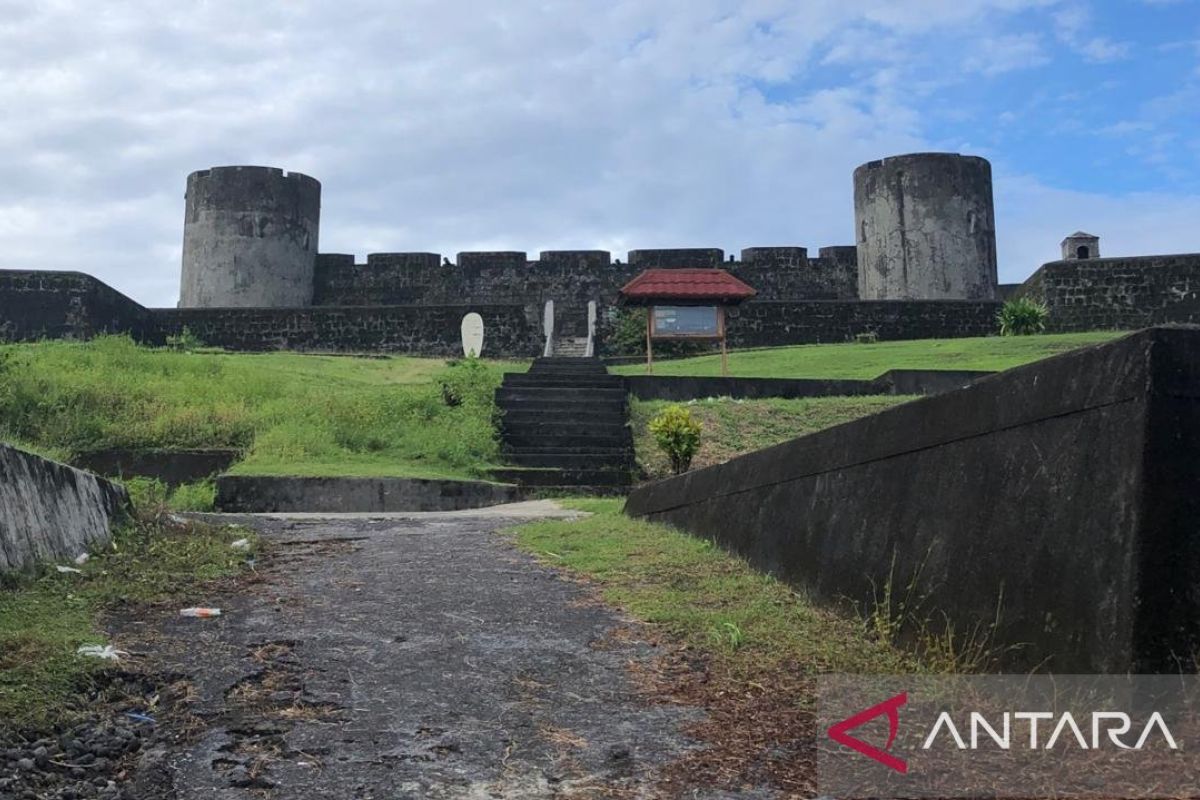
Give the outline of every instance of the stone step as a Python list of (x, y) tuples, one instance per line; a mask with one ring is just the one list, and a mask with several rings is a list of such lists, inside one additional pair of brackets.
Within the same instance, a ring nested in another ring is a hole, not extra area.
[(620, 376), (600, 375), (566, 375), (542, 373), (524, 373), (514, 374), (510, 373), (504, 376), (502, 387), (533, 386), (573, 388), (612, 388), (624, 391), (624, 381)]
[(560, 386), (518, 386), (502, 386), (497, 390), (496, 399), (499, 404), (507, 406), (511, 402), (531, 401), (536, 402), (585, 401), (589, 400), (625, 402), (626, 391), (620, 388), (604, 388), (600, 387), (572, 388)]
[(507, 483), (514, 483), (520, 486), (561, 486), (565, 485), (604, 486), (629, 486), (633, 479), (631, 470), (609, 469), (517, 468), (500, 468), (489, 471), (493, 479)]
[(580, 486), (550, 486), (534, 487), (529, 490), (540, 496), (552, 497), (561, 496), (626, 497), (634, 486)]
[(513, 431), (503, 433), (503, 443), (511, 448), (528, 448), (537, 447), (560, 448), (578, 447), (588, 451), (598, 448), (620, 448), (631, 447), (631, 438), (627, 432), (619, 436), (598, 435), (529, 433)]
[(554, 402), (524, 400), (497, 403), (505, 414), (521, 414), (529, 416), (540, 414), (559, 414), (573, 418), (583, 418), (593, 414), (603, 417), (618, 416), (623, 420), (627, 418), (627, 410), (624, 400), (587, 401)]
[(598, 422), (590, 420), (550, 421), (541, 420), (528, 422), (522, 421), (511, 421), (506, 418), (501, 423), (501, 434), (506, 440), (510, 435), (531, 436), (539, 435), (556, 436), (576, 436), (596, 438), (610, 438), (623, 441), (631, 438), (631, 433), (623, 421), (613, 422)]
[(590, 452), (586, 453), (530, 452), (509, 452), (505, 454), (505, 459), (515, 465), (526, 467), (554, 467), (562, 469), (588, 470), (593, 469), (618, 469), (633, 470), (635, 461), (632, 451), (621, 449), (610, 453)]
[(550, 356), (543, 356), (535, 358), (532, 363), (533, 366), (552, 366), (558, 364), (576, 366), (588, 364), (606, 368), (603, 360), (595, 356), (582, 359), (575, 357), (557, 357), (552, 355)]
[(592, 359), (569, 359), (568, 361), (577, 361), (579, 364), (561, 363), (556, 363), (552, 365), (539, 365), (535, 363), (526, 373), (515, 373), (513, 374), (579, 376), (583, 377), (598, 376), (604, 376), (609, 374), (603, 366), (591, 363)]
[(554, 407), (546, 409), (528, 409), (523, 405), (518, 404), (504, 410), (502, 421), (507, 426), (522, 424), (567, 423), (587, 421), (602, 424), (610, 424), (625, 425), (627, 418), (623, 406), (599, 407), (591, 405), (565, 409)]

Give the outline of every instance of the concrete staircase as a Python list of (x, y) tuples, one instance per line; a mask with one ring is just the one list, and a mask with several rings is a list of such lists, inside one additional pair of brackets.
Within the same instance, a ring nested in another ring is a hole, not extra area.
[(622, 378), (608, 374), (600, 359), (558, 356), (536, 359), (528, 373), (508, 373), (495, 398), (503, 414), (501, 432), (504, 458), (513, 466), (492, 470), (493, 478), (531, 488), (602, 494), (622, 494), (631, 483), (635, 464), (631, 433), (627, 423), (627, 399)]
[(563, 337), (554, 339), (552, 346), (553, 357), (558, 358), (564, 358), (581, 359), (586, 357), (587, 343), (587, 337)]

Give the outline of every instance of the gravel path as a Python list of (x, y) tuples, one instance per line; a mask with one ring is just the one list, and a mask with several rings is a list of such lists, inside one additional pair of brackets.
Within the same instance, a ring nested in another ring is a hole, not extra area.
[(138, 641), (166, 671), (189, 676), (195, 691), (174, 733), (142, 757), (138, 795), (170, 798), (516, 798), (649, 796), (657, 770), (692, 746), (680, 729), (700, 715), (695, 709), (646, 702), (630, 679), (629, 663), (653, 659), (654, 648), (624, 633), (632, 629), (612, 610), (593, 601), (589, 592), (516, 550), (499, 529), (517, 520), (564, 514), (550, 502), (468, 512), (330, 518), (242, 517), (273, 543), (256, 583), (197, 600), (222, 606), (225, 615), (208, 621), (165, 616), (160, 620), (122, 623), (121, 636)]

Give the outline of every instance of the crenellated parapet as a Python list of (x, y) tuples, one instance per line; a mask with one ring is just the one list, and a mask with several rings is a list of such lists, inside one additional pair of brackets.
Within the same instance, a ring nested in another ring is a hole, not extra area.
[(433, 252), (372, 253), (363, 264), (344, 254), (320, 254), (315, 261), (314, 305), (383, 305), (420, 303), (497, 302), (542, 306), (548, 299), (563, 305), (582, 306), (593, 300), (602, 306), (615, 305), (620, 287), (646, 268), (722, 267), (758, 289), (758, 301), (857, 299), (855, 247), (822, 247), (818, 258), (809, 258), (807, 247), (746, 247), (738, 260), (727, 261), (721, 248), (636, 249), (628, 252), (625, 259), (616, 258), (607, 250), (546, 250), (530, 261), (525, 251), (460, 251), (453, 262)]

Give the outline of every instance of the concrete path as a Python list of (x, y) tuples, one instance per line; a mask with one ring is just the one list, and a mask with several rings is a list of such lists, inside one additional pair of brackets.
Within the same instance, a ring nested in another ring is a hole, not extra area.
[(223, 588), (195, 602), (222, 606), (225, 615), (213, 620), (182, 620), (166, 610), (160, 620), (121, 623), (120, 635), (193, 684), (193, 700), (176, 708), (165, 744), (146, 755), (139, 789), (144, 796), (188, 798), (515, 798), (652, 796), (656, 770), (681, 755), (691, 744), (680, 731), (699, 711), (645, 701), (630, 678), (629, 663), (653, 658), (653, 648), (630, 636), (611, 636), (626, 625), (614, 611), (595, 602), (586, 588), (567, 581), (515, 549), (500, 528), (527, 519), (571, 514), (546, 501), (475, 511), (425, 514), (261, 516), (249, 520), (274, 546), (249, 585)]

